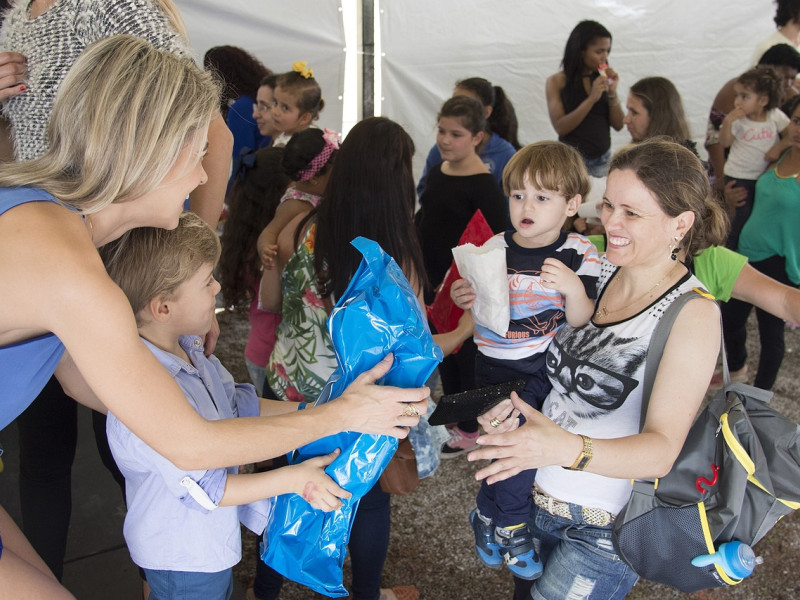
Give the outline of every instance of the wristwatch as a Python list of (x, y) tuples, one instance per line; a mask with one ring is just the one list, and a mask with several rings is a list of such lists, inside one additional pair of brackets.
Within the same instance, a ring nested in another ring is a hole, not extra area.
[(583, 447), (580, 453), (571, 467), (565, 467), (570, 470), (583, 471), (589, 464), (593, 457), (593, 443), (591, 438), (583, 434), (579, 434), (583, 441)]

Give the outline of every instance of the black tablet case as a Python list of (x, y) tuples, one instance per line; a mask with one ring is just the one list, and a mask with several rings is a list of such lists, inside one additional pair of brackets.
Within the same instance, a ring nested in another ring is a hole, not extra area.
[(523, 390), (525, 383), (524, 378), (504, 383), (444, 396), (440, 399), (435, 410), (428, 419), (429, 425), (441, 425), (474, 419), (486, 412), (505, 398), (509, 398), (512, 391), (519, 393)]

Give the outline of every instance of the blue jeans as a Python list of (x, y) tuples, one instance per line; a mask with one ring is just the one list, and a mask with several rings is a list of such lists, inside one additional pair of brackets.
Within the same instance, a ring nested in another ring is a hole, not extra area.
[(610, 149), (602, 155), (598, 157), (592, 158), (583, 157), (583, 160), (588, 172), (592, 177), (601, 178), (608, 176), (608, 167), (611, 156), (611, 151)]
[(277, 399), (278, 397), (269, 385), (266, 379), (266, 367), (257, 365), (245, 357), (248, 373), (259, 397), (269, 399)]
[(530, 588), (529, 597), (538, 600), (560, 600), (566, 598), (581, 598), (587, 600), (613, 600), (625, 598), (638, 579), (638, 575), (618, 557), (613, 548), (611, 534), (613, 525), (602, 527), (586, 524), (583, 520), (580, 505), (570, 504), (573, 520), (553, 515), (532, 503), (529, 526), (535, 540), (536, 548), (544, 566), (542, 577), (533, 582), (515, 579), (515, 598), (525, 598), (524, 589)]
[(363, 496), (359, 504), (352, 527), (348, 547), (352, 563), (352, 588), (351, 597), (355, 600), (379, 600), (383, 567), (388, 552), (391, 516), (390, 511), (390, 494), (383, 492), (378, 482)]
[(257, 365), (245, 357), (246, 366), (251, 380), (259, 397), (266, 397), (271, 399), (275, 399), (275, 395), (265, 396), (264, 391), (266, 383), (266, 374), (265, 367)]
[(172, 571), (145, 569), (146, 578), (151, 591), (148, 600), (229, 600), (233, 591), (232, 568), (215, 573)]

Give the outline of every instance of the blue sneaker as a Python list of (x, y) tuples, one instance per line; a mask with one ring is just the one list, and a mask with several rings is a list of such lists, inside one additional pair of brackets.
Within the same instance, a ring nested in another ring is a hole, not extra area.
[(503, 564), (504, 560), (499, 551), (499, 547), (495, 540), (494, 534), (495, 528), (490, 518), (482, 516), (476, 507), (471, 513), (469, 519), (475, 536), (476, 544), (475, 548), (478, 556), (484, 564), (491, 568), (496, 569), (500, 568)]
[(543, 568), (540, 560), (534, 549), (533, 540), (527, 524), (520, 527), (513, 528), (504, 528), (496, 527), (494, 536), (500, 553), (507, 567), (516, 577), (526, 580), (534, 580), (541, 576)]

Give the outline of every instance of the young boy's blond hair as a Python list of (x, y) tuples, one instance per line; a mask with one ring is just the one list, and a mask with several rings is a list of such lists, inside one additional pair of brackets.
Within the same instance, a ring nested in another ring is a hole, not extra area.
[(215, 265), (219, 259), (221, 247), (216, 233), (199, 217), (193, 213), (185, 212), (180, 217), (178, 226), (172, 230), (149, 227), (135, 228), (125, 233), (118, 239), (102, 247), (100, 253), (109, 275), (126, 295), (137, 318), (137, 324), (141, 325), (140, 313), (152, 299), (157, 297), (168, 299), (182, 283), (189, 279), (205, 264)]
[(582, 158), (576, 149), (556, 141), (542, 141), (524, 146), (509, 161), (504, 169), (502, 178), (504, 193), (508, 196), (512, 190), (524, 189), (524, 180), (527, 175), (530, 183), (542, 188), (558, 192), (569, 200), (579, 194), (584, 200), (590, 189), (589, 175)]

